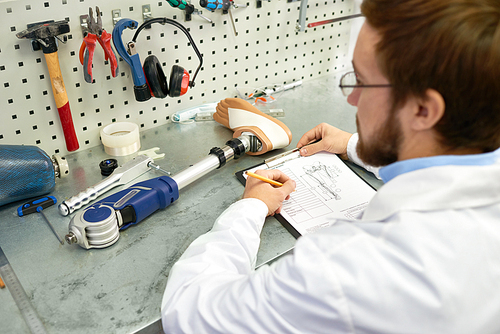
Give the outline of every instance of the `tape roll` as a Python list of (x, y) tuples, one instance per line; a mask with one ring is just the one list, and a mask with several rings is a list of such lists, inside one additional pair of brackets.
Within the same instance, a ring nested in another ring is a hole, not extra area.
[(102, 142), (106, 153), (112, 156), (125, 156), (137, 152), (140, 148), (140, 143), (139, 128), (137, 124), (129, 122), (117, 122), (105, 126), (100, 132)]

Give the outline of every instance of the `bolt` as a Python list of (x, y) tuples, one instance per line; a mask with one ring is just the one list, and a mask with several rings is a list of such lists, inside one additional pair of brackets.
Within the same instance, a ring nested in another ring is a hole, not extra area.
[(65, 236), (65, 239), (68, 244), (78, 243), (77, 242), (77, 237), (71, 232)]

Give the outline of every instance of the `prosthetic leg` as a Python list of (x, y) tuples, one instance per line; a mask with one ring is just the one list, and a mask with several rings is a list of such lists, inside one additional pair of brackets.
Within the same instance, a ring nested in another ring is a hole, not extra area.
[(227, 98), (219, 102), (216, 108), (216, 112), (213, 116), (214, 120), (226, 127), (234, 131), (233, 138), (238, 137), (244, 133), (250, 133), (257, 137), (262, 145), (261, 149), (255, 152), (246, 152), (250, 155), (260, 155), (272, 150), (287, 147), (291, 142), (292, 138), (292, 134), (288, 127), (280, 121), (272, 117), (265, 114), (245, 100), (237, 98)]
[[(262, 154), (274, 149), (282, 148), (290, 144), (292, 136), (290, 130), (281, 122), (263, 113), (244, 100), (235, 98), (229, 98), (219, 102), (214, 118), (217, 122), (235, 131), (233, 139), (229, 140), (223, 148), (213, 147), (206, 158), (171, 177), (163, 176), (140, 182), (96, 202), (76, 214), (70, 221), (68, 233), (65, 238), (68, 244), (77, 244), (85, 249), (109, 247), (119, 240), (119, 232), (138, 223), (158, 210), (163, 209), (178, 199), (180, 190), (209, 172), (222, 167), (230, 160), (237, 159), (245, 154), (257, 155)], [(145, 156), (138, 156), (133, 160), (117, 169), (107, 178), (92, 187), (64, 202), (59, 207), (61, 214), (68, 215), (115, 186), (128, 182), (147, 171), (151, 166), (152, 159)]]

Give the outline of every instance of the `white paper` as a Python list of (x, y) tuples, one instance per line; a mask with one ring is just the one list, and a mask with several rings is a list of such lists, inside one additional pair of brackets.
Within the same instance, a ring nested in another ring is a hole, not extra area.
[[(328, 153), (320, 153), (307, 157), (301, 157), (297, 151), (295, 159), (287, 159), (284, 163), (273, 168), (280, 170), (293, 179), (297, 183), (296, 190), (290, 195), (290, 199), (284, 202), (281, 214), (301, 235), (311, 233), (335, 223), (337, 219), (357, 220), (371, 199), (377, 192), (355, 173), (336, 155)], [(270, 169), (264, 164), (249, 170), (254, 171), (258, 169)]]

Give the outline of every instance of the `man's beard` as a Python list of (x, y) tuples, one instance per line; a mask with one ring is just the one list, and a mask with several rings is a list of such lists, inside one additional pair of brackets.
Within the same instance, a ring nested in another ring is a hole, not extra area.
[(398, 153), (403, 138), (400, 121), (397, 118), (397, 112), (394, 111), (389, 114), (387, 119), (378, 130), (375, 137), (369, 140), (362, 140), (358, 118), (356, 115), (356, 122), (359, 135), (359, 140), (356, 149), (358, 156), (365, 164), (376, 167), (385, 166), (395, 162), (398, 160)]

